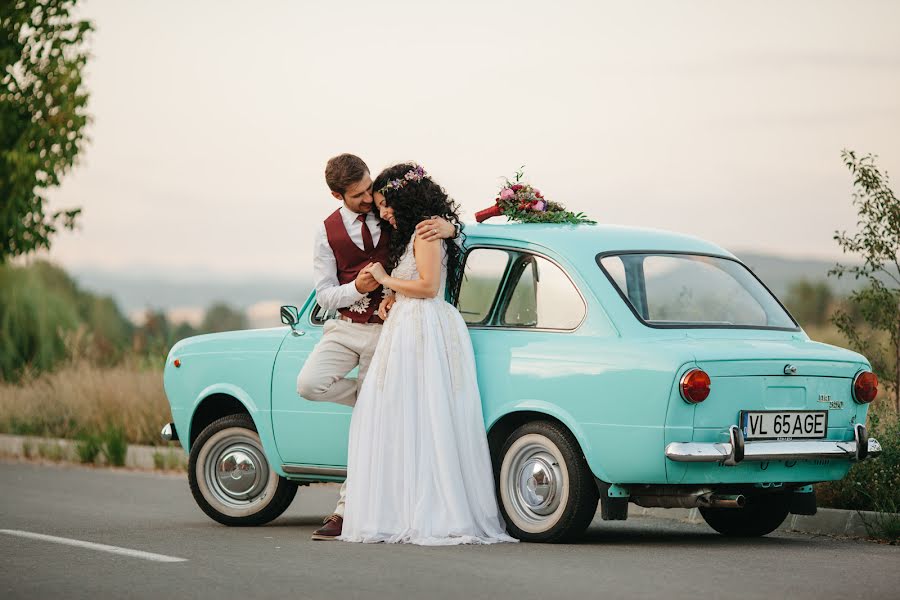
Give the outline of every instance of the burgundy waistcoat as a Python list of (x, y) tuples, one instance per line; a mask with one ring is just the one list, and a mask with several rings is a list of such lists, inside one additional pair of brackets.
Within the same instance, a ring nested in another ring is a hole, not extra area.
[[(340, 210), (336, 210), (324, 222), (327, 239), (336, 259), (338, 282), (343, 285), (354, 281), (361, 270), (372, 262), (379, 262), (386, 266), (388, 258), (389, 231), (382, 230), (378, 243), (371, 253), (359, 248), (352, 240), (344, 224)], [(358, 323), (383, 322), (376, 314), (382, 298), (383, 288), (380, 286), (350, 307), (339, 309), (339, 313)], [(368, 305), (365, 304), (368, 297)]]

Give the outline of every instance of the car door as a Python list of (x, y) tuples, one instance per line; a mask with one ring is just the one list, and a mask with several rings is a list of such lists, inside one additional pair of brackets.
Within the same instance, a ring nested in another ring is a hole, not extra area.
[(573, 380), (572, 373), (561, 378), (560, 364), (580, 355), (588, 340), (581, 336), (559, 335), (575, 331), (586, 317), (586, 303), (572, 281), (558, 264), (543, 256), (520, 249), (476, 246), (467, 251), (464, 268), (465, 276), (459, 290), (457, 307), (468, 325), (475, 354), (479, 385), (486, 419), (498, 416), (507, 405), (559, 397), (561, 379)]
[(351, 408), (328, 402), (315, 402), (304, 399), (297, 393), (297, 377), (303, 365), (322, 336), (322, 325), (329, 315), (310, 297), (300, 314), (298, 323), (291, 334), (286, 336), (274, 364), (272, 379), (272, 424), (277, 448), (284, 463), (344, 467), (347, 460), (347, 447)]

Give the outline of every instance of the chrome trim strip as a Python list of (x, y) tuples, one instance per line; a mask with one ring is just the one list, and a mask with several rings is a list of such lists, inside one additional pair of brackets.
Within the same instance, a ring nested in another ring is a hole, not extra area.
[[(857, 443), (853, 441), (808, 440), (804, 441), (765, 441), (745, 443), (744, 461), (769, 461), (815, 459), (855, 459), (857, 455)], [(733, 445), (729, 443), (672, 442), (666, 446), (665, 454), (667, 458), (676, 462), (713, 462), (726, 463), (733, 454)], [(880, 443), (874, 438), (868, 438), (868, 457), (873, 458), (879, 456), (882, 450)]]
[(286, 465), (282, 464), (282, 470), (286, 473), (293, 474), (312, 475), (338, 477), (346, 477), (347, 473), (346, 468), (322, 467), (291, 465)]

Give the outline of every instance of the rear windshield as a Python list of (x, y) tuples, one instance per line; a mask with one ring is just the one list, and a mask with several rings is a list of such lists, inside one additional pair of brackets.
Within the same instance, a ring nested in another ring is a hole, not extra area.
[(702, 255), (670, 253), (622, 253), (598, 255), (597, 262), (636, 315), (646, 324), (655, 327), (696, 327), (749, 328), (799, 330), (797, 324), (777, 300), (746, 266), (732, 259)]

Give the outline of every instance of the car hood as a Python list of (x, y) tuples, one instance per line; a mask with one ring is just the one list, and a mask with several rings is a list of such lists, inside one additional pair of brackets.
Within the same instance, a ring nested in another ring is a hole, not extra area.
[(210, 353), (253, 352), (276, 352), (280, 346), (285, 336), (290, 330), (289, 326), (274, 328), (234, 331), (200, 335), (184, 339), (176, 343), (170, 351), (170, 357), (176, 358), (181, 356)]

